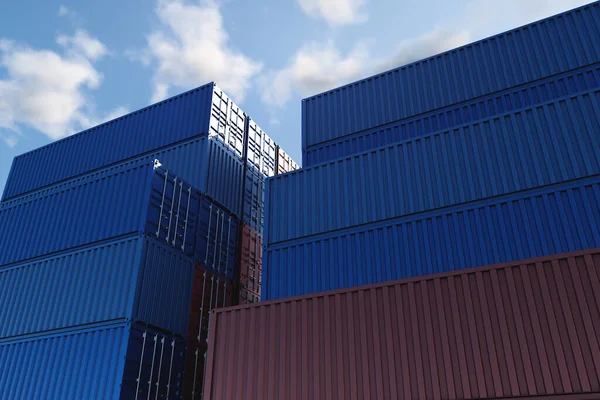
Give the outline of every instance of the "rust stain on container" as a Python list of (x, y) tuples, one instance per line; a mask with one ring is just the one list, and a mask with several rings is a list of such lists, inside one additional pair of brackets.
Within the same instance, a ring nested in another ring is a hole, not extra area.
[(211, 314), (205, 390), (205, 399), (368, 399), (423, 398), (431, 399), (514, 398), (529, 396), (560, 398), (600, 398), (600, 248), (584, 251), (379, 284), (218, 310)]

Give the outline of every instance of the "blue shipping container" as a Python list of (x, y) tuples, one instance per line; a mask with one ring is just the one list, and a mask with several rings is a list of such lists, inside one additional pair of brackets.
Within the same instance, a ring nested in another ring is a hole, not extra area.
[(207, 269), (231, 280), (236, 279), (235, 274), (235, 268), (238, 251), (238, 243), (240, 224), (239, 220), (235, 216), (216, 204), (211, 202), (207, 199), (203, 199), (200, 205), (198, 231), (196, 237), (196, 244), (195, 259), (201, 263)]
[(247, 165), (245, 173), (243, 216), (243, 221), (260, 234), (263, 235), (263, 228), (265, 220), (265, 189), (267, 182), (267, 177), (263, 174), (255, 167), (251, 165)]
[(241, 158), (243, 152), (245, 115), (213, 82), (203, 86), (103, 124), (21, 155), (15, 158), (6, 185), (2, 199), (6, 200), (31, 191), (145, 154), (154, 153), (159, 149), (202, 135), (213, 137), (224, 143)]
[(436, 273), (592, 248), (600, 247), (600, 174), (593, 177), (478, 202), (386, 221), (318, 236), (267, 246), (264, 267), (264, 298), (268, 300)]
[[(0, 226), (3, 230), (0, 236), (0, 266), (116, 237), (134, 233), (159, 232), (159, 236), (186, 252), (193, 253), (195, 245), (195, 237), (200, 194), (179, 181), (173, 191), (164, 191), (165, 196), (151, 196), (152, 191), (162, 193), (166, 181), (174, 184), (174, 177), (165, 173), (161, 168), (155, 169), (154, 164), (143, 164), (117, 170), (111, 170), (89, 175), (84, 178), (53, 187), (18, 201), (0, 205)], [(167, 208), (171, 204), (176, 204), (177, 208)]]
[(277, 146), (273, 140), (249, 117), (247, 122), (248, 136), (248, 140), (246, 157), (245, 158), (248, 163), (264, 175), (270, 177), (276, 174), (276, 168)]
[(0, 343), (0, 400), (23, 399), (124, 399), (147, 398), (178, 399), (179, 374), (183, 367), (183, 354), (185, 342), (165, 334), (140, 327), (120, 324), (59, 333), (16, 341)]
[(177, 250), (154, 238), (143, 236), (132, 236), (94, 246), (90, 246), (32, 262), (20, 264), (0, 270), (0, 339), (29, 334), (116, 320), (139, 321), (185, 337), (187, 332), (192, 279), (194, 270), (194, 261)]
[(271, 178), (268, 183), (268, 207), (266, 243), (274, 243), (346, 228), (537, 187), (580, 178), (600, 173), (600, 89), (587, 93), (558, 100), (457, 128), (402, 142), (392, 146), (373, 150), (340, 160)]
[(600, 2), (588, 5), (410, 64), (303, 100), (302, 105), (302, 130), (303, 150), (307, 150), (320, 143), (391, 122), (502, 90), (600, 61)]
[(468, 101), (402, 120), (357, 133), (345, 136), (339, 139), (322, 143), (311, 147), (303, 152), (303, 167), (306, 168), (334, 160), (424, 135), (485, 119), (559, 98), (585, 92), (600, 87), (600, 62), (595, 64), (527, 84), (487, 96)]

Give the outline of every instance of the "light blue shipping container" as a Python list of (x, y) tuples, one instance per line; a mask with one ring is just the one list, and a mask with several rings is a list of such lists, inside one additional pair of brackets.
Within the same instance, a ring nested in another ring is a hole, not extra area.
[(585, 92), (600, 87), (600, 62), (595, 64), (532, 82), (523, 85), (486, 96), (478, 98), (380, 126), (353, 134), (344, 136), (340, 139), (325, 142), (311, 147), (303, 152), (303, 167), (305, 168), (392, 144), (438, 131), (448, 129), (542, 103), (559, 98)]
[(368, 225), (267, 246), (263, 269), (264, 299), (269, 300), (355, 286), (536, 257), (600, 247), (600, 174), (588, 178), (481, 201), (380, 222)]
[(6, 200), (65, 180), (143, 155), (148, 155), (157, 151), (201, 135), (212, 137), (226, 145), (239, 158), (243, 158), (246, 115), (213, 82), (90, 129), (57, 141), (24, 154), (15, 158), (7, 181), (2, 199)]
[(102, 327), (94, 327), (66, 332), (61, 332), (14, 341), (0, 342), (0, 400), (25, 399), (44, 399), (48, 400), (81, 399), (142, 399), (180, 399), (180, 375), (183, 367), (184, 341), (155, 330), (129, 324), (115, 324)]
[(588, 5), (425, 59), (304, 99), (302, 103), (302, 146), (305, 151), (325, 141), (338, 140), (344, 136), (499, 91), (595, 63), (600, 61), (600, 2), (594, 2)]
[(142, 322), (182, 336), (187, 335), (192, 280), (194, 271), (194, 260), (156, 238), (144, 236), (131, 236), (101, 244), (90, 246), (34, 261), (0, 269), (0, 339), (66, 328), (119, 320)]
[(576, 179), (600, 173), (600, 88), (580, 95), (551, 101), (534, 107), (476, 122), (471, 124), (405, 141), (352, 156), (268, 179), (268, 214), (265, 241), (270, 244), (371, 223), (453, 205)]

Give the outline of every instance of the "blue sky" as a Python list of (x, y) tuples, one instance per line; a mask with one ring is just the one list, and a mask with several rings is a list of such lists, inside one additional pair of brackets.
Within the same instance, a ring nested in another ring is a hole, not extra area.
[(164, 98), (214, 80), (279, 143), (297, 162), (301, 160), (300, 99), (375, 73), (419, 59), (590, 2), (586, 0), (419, 0), (203, 0), (191, 1), (169, 0), (80, 2), (64, 0), (5, 0), (0, 9), (0, 193), (3, 189), (14, 156)]

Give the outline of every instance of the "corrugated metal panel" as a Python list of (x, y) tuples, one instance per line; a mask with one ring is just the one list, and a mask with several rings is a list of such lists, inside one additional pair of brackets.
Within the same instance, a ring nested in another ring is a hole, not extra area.
[(484, 119), (574, 94), (584, 92), (600, 87), (600, 63), (595, 64), (559, 75), (553, 76), (494, 94), (416, 116), (343, 137), (311, 147), (303, 152), (303, 164), (305, 168), (391, 144)]
[(267, 243), (272, 243), (373, 222), (565, 181), (600, 173), (600, 137), (598, 129), (600, 122), (600, 89), (588, 93), (562, 99), (451, 130), (399, 143), (393, 146), (381, 148), (340, 160), (275, 177), (269, 180), (269, 206)]
[(133, 320), (141, 322), (184, 337), (188, 329), (188, 322), (194, 265), (194, 261), (190, 258), (152, 238), (145, 239), (142, 263), (141, 279), (138, 283), (136, 292), (137, 300), (134, 310)]
[(0, 400), (25, 399), (136, 399), (154, 398), (179, 399), (179, 376), (183, 368), (183, 353), (186, 345), (182, 340), (144, 327), (125, 324), (113, 325), (57, 333), (23, 340), (0, 343)]
[[(144, 163), (127, 169), (91, 174), (84, 179), (57, 186), (0, 207), (0, 225), (5, 233), (0, 236), (0, 265), (8, 264), (132, 233), (158, 233), (161, 238), (164, 231), (172, 245), (193, 252), (193, 245), (190, 239), (196, 231), (197, 213), (199, 193), (186, 191), (189, 185), (178, 183), (178, 191), (164, 191), (164, 182), (173, 183), (173, 177), (165, 174), (161, 168), (154, 170), (154, 164)], [(161, 192), (159, 196), (150, 196), (151, 192)], [(179, 198), (182, 189), (186, 195)], [(160, 229), (157, 221), (162, 221)]]
[(590, 251), (530, 260), (449, 274), (425, 277), (248, 306), (218, 310), (211, 316), (205, 399), (395, 399), (404, 398), (435, 399), (514, 398), (537, 395), (581, 394), (573, 398), (595, 398), (581, 393), (600, 393), (600, 249)]
[(181, 376), (184, 366), (184, 359), (186, 344), (182, 339), (171, 336), (158, 331), (138, 326), (131, 330), (127, 352), (125, 356), (126, 360), (120, 399), (181, 399)]
[(201, 392), (204, 373), (205, 354), (207, 343), (209, 320), (209, 312), (215, 309), (233, 305), (232, 292), (233, 286), (232, 282), (217, 275), (197, 264), (195, 268), (191, 307), (189, 315), (190, 319), (185, 371), (183, 381), (183, 399), (201, 399)]
[(252, 119), (248, 119), (248, 139), (246, 161), (264, 175), (269, 177), (276, 175), (276, 144)]
[[(243, 197), (244, 165), (243, 161), (236, 156), (227, 148), (213, 141), (210, 141), (210, 160), (208, 164), (202, 166), (208, 175), (206, 194), (212, 199), (240, 218), (242, 215), (241, 205)], [(193, 158), (181, 158), (180, 162), (194, 165)]]
[(277, 144), (277, 175), (282, 174), (293, 171), (299, 169), (298, 164)]
[(302, 103), (302, 126), (303, 150), (319, 143), (404, 118), (529, 82), (600, 61), (600, 4), (595, 2), (589, 5), (512, 30), (351, 84), (305, 99)]
[(98, 126), (16, 157), (4, 191), (3, 200), (100, 168), (179, 142), (198, 135), (208, 133), (211, 116), (210, 112), (212, 100), (214, 83), (211, 83)]
[(246, 224), (243, 224), (241, 229), (240, 258), (240, 302), (247, 303), (260, 301), (262, 278), (262, 255), (263, 251), (262, 244), (262, 236)]
[(238, 247), (238, 236), (240, 223), (235, 216), (226, 210), (207, 199), (202, 199), (199, 217), (199, 226), (196, 238), (196, 245), (195, 258), (207, 268), (220, 275), (228, 277), (228, 279), (234, 279)]
[(140, 321), (184, 336), (187, 331), (189, 303), (193, 270), (193, 260), (155, 239), (139, 236), (134, 236), (40, 260), (0, 270), (0, 339), (16, 336), (114, 320), (127, 320)]
[(263, 268), (263, 298), (269, 300), (297, 295), (409, 277), (590, 248), (600, 247), (600, 174), (590, 178), (454, 207), (438, 210), (289, 242), (267, 247)]
[(81, 399), (119, 399), (125, 361), (124, 355), (128, 347), (129, 330), (125, 325), (108, 328), (84, 331), (0, 344), (0, 399), (4, 400), (44, 398), (48, 400)]
[(253, 166), (247, 165), (245, 176), (244, 193), (243, 218), (243, 222), (247, 224), (262, 235), (265, 217), (265, 198), (266, 176)]

